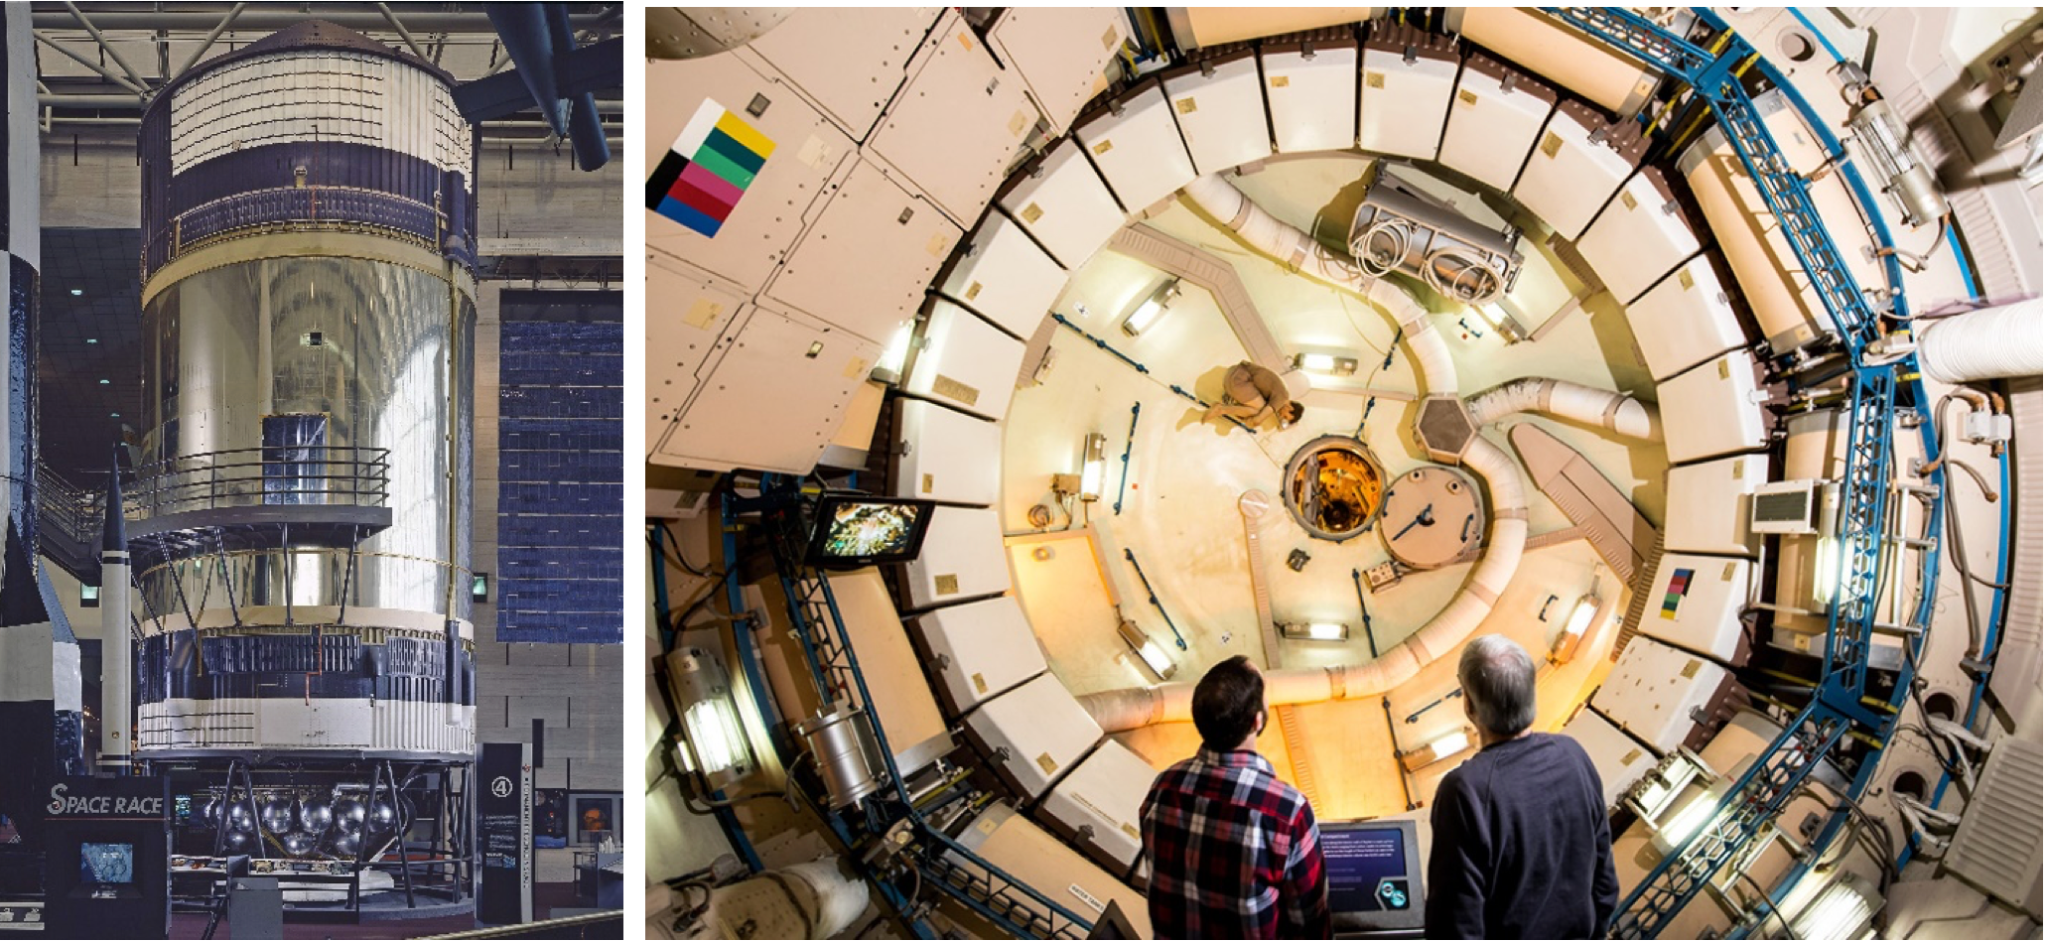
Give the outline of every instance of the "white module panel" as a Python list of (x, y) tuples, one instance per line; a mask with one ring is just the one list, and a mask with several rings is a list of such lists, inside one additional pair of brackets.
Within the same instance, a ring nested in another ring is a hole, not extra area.
[(862, 159), (828, 201), (781, 271), (770, 284), (766, 295), (868, 338), (886, 344), (901, 323), (913, 316), (933, 275), (962, 235), (962, 230), (927, 201), (913, 196), (887, 178), (877, 166)]
[(1769, 480), (1768, 460), (1765, 454), (1745, 454), (1714, 461), (1669, 468), (1666, 487), (1671, 512), (1662, 532), (1665, 551), (1754, 556), (1758, 554), (1759, 540), (1749, 529), (1749, 511), (1754, 490)]
[[(1697, 728), (1691, 714), (1710, 705), (1729, 672), (1710, 660), (1639, 635), (1630, 641), (1590, 704), (1604, 716), (1663, 754), (1683, 743)], [(1650, 618), (1659, 602), (1652, 598)]]
[(1605, 807), (1610, 812), (1623, 794), (1657, 763), (1656, 757), (1592, 708), (1582, 708), (1564, 724), (1561, 733), (1575, 740), (1586, 752), (1598, 772)]
[[(783, 74), (856, 139), (865, 140), (884, 107), (902, 85), (910, 61), (933, 28), (944, 8), (889, 8), (809, 7), (793, 9), (786, 19), (739, 51), (756, 56)], [(674, 87), (650, 81), (649, 88)], [(745, 101), (728, 104), (737, 109), (746, 106)], [(782, 103), (778, 101), (769, 107), (769, 114)]]
[(1017, 600), (1011, 595), (971, 603), (940, 608), (915, 618), (913, 622), (940, 680), (938, 695), (954, 714), (965, 713), (982, 703), (1041, 673), (1048, 668), (1039, 643)]
[[(646, 238), (649, 249), (683, 260), (735, 283), (748, 297), (759, 291), (796, 243), (822, 193), (851, 168), (855, 143), (780, 78), (758, 71), (731, 54), (683, 60), (647, 60), (649, 86), (688, 90), (647, 112), (642, 145), (653, 199), (646, 209)], [(681, 161), (693, 160), (702, 143), (691, 143), (720, 122), (750, 138), (752, 145), (768, 151), (743, 188), (702, 167), (681, 167)], [(758, 117), (745, 110), (757, 99), (772, 102)], [(699, 215), (702, 208), (725, 212), (722, 219)], [(666, 191), (657, 191), (661, 181), (678, 168)], [(678, 144), (691, 152), (670, 155)]]
[(1074, 135), (1087, 150), (1102, 176), (1128, 212), (1137, 212), (1168, 197), (1194, 178), (1196, 174), (1163, 91), (1155, 84), (1147, 83), (1119, 101), (1120, 115), (1113, 107), (1074, 129)]
[(724, 471), (739, 467), (796, 474), (809, 474), (843, 421), (844, 411), (880, 353), (880, 345), (796, 311), (780, 311), (760, 303), (736, 329), (736, 338), (714, 358), (700, 387), (653, 456), (656, 463)]
[(648, 448), (656, 447), (699, 384), (699, 374), (715, 348), (734, 342), (728, 328), (738, 321), (743, 309), (751, 310), (746, 297), (723, 280), (658, 252), (649, 252), (646, 272), (648, 296), (646, 353)]
[(1266, 95), (1277, 153), (1295, 153), (1351, 149), (1356, 141), (1358, 58), (1355, 46), (1346, 45), (1303, 51), (1296, 45), (1270, 47), (1262, 53)]
[(1707, 256), (1702, 254), (1691, 259), (1624, 308), (1626, 317), (1652, 376), (1662, 382), (1709, 359), (1745, 346), (1747, 342), (1728, 295)]
[(937, 290), (1015, 336), (1029, 338), (1043, 320), (1067, 281), (1067, 273), (1012, 220), (998, 212), (989, 212), (969, 238), (969, 247), (944, 277)]
[(1768, 428), (1761, 402), (1764, 395), (1757, 385), (1754, 362), (1747, 350), (1737, 350), (1718, 357), (1659, 384), (1657, 397), (1662, 416), (1667, 454), (1673, 465), (1762, 448), (1768, 443)]
[(1030, 232), (1065, 269), (1075, 269), (1090, 258), (1124, 224), (1126, 215), (1073, 139), (1067, 138), (1048, 151), (1031, 171), (998, 199), (1003, 210)]
[(1634, 169), (1632, 157), (1591, 136), (1607, 123), (1585, 106), (1567, 101), (1552, 114), (1511, 195), (1567, 239), (1575, 239), (1581, 234)]
[(1426, 160), (1436, 159), (1459, 70), (1459, 61), (1422, 54), (1409, 64), (1399, 51), (1379, 49), (1367, 44), (1362, 57), (1362, 82), (1359, 94), (1359, 146), (1368, 152)]
[(919, 558), (905, 564), (911, 607), (920, 610), (957, 601), (1008, 592), (1011, 582), (998, 514), (992, 510), (938, 506), (934, 511)]
[(867, 150), (904, 175), (913, 189), (921, 190), (963, 226), (979, 217), (1025, 137), (1036, 123), (1037, 113), (1015, 73), (1005, 73), (958, 14), (948, 13), (933, 38), (927, 41), (906, 87), (890, 104)]
[(1635, 299), (1675, 267), (1700, 251), (1700, 241), (1675, 204), (1660, 170), (1646, 168), (1630, 178), (1574, 245), (1614, 297), (1624, 303)]
[(1733, 666), (1744, 644), (1740, 614), (1751, 598), (1755, 564), (1749, 559), (1733, 559), (1666, 552), (1650, 585), (1650, 599), (1639, 626), (1639, 633)]
[(1128, 916), (1134, 937), (1152, 938), (1146, 894), (1125, 884), (1118, 876), (1090, 863), (1070, 846), (1069, 841), (1061, 840), (1003, 802), (989, 804), (958, 837), (961, 845), (1023, 885), (1028, 885), (1085, 918), (1095, 918), (1111, 901)]
[(1504, 86), (1502, 75), (1487, 70), (1501, 68), (1477, 56), (1468, 57), (1457, 84), (1438, 158), (1441, 163), (1497, 190), (1510, 191), (1552, 109), (1554, 94), (1525, 78), (1518, 78), (1511, 87)]
[(898, 472), (894, 491), (897, 496), (927, 499), (942, 502), (984, 506), (996, 502), (1000, 487), (1001, 426), (932, 402), (906, 398), (898, 402)]
[(990, 765), (1010, 780), (1025, 798), (1034, 798), (1043, 793), (1103, 737), (1102, 730), (1057, 677), (1047, 672), (984, 704), (965, 719), (966, 729), (990, 759)]
[(1039, 812), (1054, 823), (1054, 829), (1077, 835), (1075, 841), (1118, 873), (1128, 869), (1142, 851), (1141, 807), (1158, 772), (1150, 764), (1123, 744), (1111, 739), (1083, 761), (1045, 797)]
[(922, 340), (900, 389), (906, 393), (930, 398), (993, 420), (1003, 419), (1014, 391), (1026, 344), (994, 328), (961, 307), (943, 299), (936, 299), (920, 336)]
[(1121, 8), (1049, 7), (1020, 6), (1007, 8), (988, 31), (989, 40), (1001, 60), (1022, 76), (1055, 136), (1065, 132), (1088, 99), (1105, 84), (1104, 67), (1117, 55), (1129, 30)]
[(1164, 88), (1197, 173), (1215, 173), (1272, 155), (1265, 103), (1255, 58), (1248, 55), (1212, 64), (1212, 74), (1196, 70), (1164, 79)]

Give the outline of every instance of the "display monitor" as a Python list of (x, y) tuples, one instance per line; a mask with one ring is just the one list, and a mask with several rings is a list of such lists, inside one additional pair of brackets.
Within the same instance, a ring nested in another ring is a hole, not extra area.
[(854, 568), (876, 564), (911, 561), (918, 555), (935, 506), (930, 501), (829, 493), (818, 504), (806, 559), (808, 564), (822, 568)]
[(1414, 820), (1377, 820), (1373, 821), (1323, 823), (1320, 828), (1321, 845), (1325, 859), (1333, 927), (1338, 931), (1395, 931), (1421, 928), (1424, 917), (1424, 889), (1417, 826)]
[(80, 883), (89, 886), (129, 885), (134, 882), (133, 863), (133, 845), (128, 843), (94, 842), (80, 842)]

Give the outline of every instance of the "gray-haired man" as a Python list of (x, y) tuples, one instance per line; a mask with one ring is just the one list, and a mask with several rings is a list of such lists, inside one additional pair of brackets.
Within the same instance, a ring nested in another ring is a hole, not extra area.
[(1474, 638), (1462, 652), (1458, 674), (1467, 716), (1477, 725), (1481, 752), (1447, 774), (1439, 786), (1431, 817), (1433, 837), (1426, 908), (1426, 935), (1431, 938), (1602, 938), (1618, 897), (1607, 814), (1598, 773), (1581, 747), (1571, 738), (1530, 731), (1535, 717), (1535, 665), (1524, 648), (1500, 634)]

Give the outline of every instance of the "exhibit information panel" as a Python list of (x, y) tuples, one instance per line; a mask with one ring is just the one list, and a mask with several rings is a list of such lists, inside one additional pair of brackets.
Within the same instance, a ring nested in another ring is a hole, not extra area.
[(45, 905), (46, 930), (52, 938), (166, 938), (169, 924), (170, 875), (169, 866), (170, 806), (168, 777), (113, 777), (60, 777), (50, 787), (43, 813), (48, 848)]
[(531, 745), (523, 743), (487, 743), (482, 745), (477, 777), (482, 789), (477, 804), (479, 843), (483, 864), (480, 870), (477, 917), (483, 924), (520, 924), (532, 921), (533, 821)]

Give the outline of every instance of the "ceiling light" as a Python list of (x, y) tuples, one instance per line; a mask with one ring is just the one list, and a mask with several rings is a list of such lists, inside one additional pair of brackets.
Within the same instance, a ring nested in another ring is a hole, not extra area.
[(82, 296), (84, 290), (77, 288), (72, 288), (69, 293), (73, 296)]
[(1170, 679), (1178, 668), (1161, 645), (1146, 634), (1133, 620), (1123, 618), (1118, 627), (1118, 634), (1145, 665), (1161, 680)]
[(1083, 501), (1092, 502), (1100, 500), (1105, 474), (1105, 454), (1106, 436), (1100, 433), (1091, 433), (1084, 438), (1083, 453), (1083, 467), (1080, 486), (1080, 496)]
[(1549, 658), (1552, 663), (1569, 663), (1575, 656), (1587, 630), (1595, 617), (1600, 600), (1596, 595), (1588, 593), (1579, 599), (1561, 631), (1553, 643)]
[(1348, 625), (1340, 623), (1323, 622), (1319, 623), (1287, 623), (1279, 626), (1282, 636), (1292, 640), (1323, 641), (1341, 641), (1349, 639)]
[(1166, 281), (1148, 298), (1140, 304), (1124, 321), (1121, 328), (1129, 336), (1137, 336), (1166, 312), (1171, 301), (1179, 295), (1179, 280), (1175, 277)]
[(111, 418), (120, 418), (121, 414), (118, 412), (111, 412), (110, 415)]
[(1352, 376), (1357, 371), (1358, 361), (1355, 357), (1333, 352), (1299, 352), (1293, 357), (1292, 364), (1295, 368), (1305, 371), (1335, 376)]
[(1416, 772), (1422, 768), (1463, 752), (1469, 747), (1469, 737), (1464, 729), (1459, 728), (1434, 740), (1422, 748), (1402, 754), (1400, 760), (1404, 768), (1410, 772)]
[(85, 343), (89, 345), (96, 345), (99, 341), (95, 338), (86, 338)]
[(98, 380), (98, 384), (103, 385), (110, 385), (110, 379), (102, 378)]

